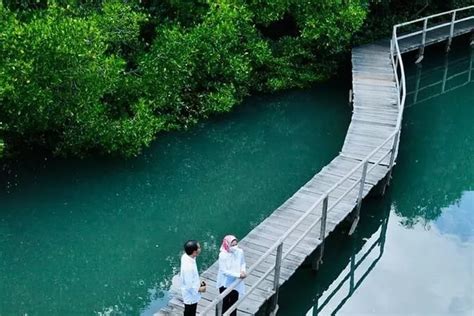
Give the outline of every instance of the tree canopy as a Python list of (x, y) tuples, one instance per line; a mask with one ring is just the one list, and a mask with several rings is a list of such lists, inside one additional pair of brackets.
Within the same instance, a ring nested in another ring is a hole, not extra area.
[[(365, 1), (349, 0), (344, 1), (324, 0), (221, 0), (217, 1), (155, 0), (130, 1), (110, 0), (85, 1), (81, 0), (5, 0), (0, 6), (0, 117), (0, 134), (7, 147), (41, 146), (61, 155), (86, 155), (92, 152), (133, 156), (152, 141), (158, 132), (178, 128), (186, 128), (199, 120), (215, 113), (228, 111), (252, 91), (271, 91), (306, 86), (313, 82), (325, 79), (335, 72), (343, 54), (348, 51), (354, 34), (361, 29), (371, 8)], [(383, 6), (381, 10), (392, 10)]]

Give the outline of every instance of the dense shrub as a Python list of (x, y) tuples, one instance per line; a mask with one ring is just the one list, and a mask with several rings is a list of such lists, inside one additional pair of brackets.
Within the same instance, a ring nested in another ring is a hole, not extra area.
[[(426, 1), (408, 1), (374, 2), (369, 5), (364, 0), (271, 0), (223, 0), (219, 1), (157, 0), (128, 1), (112, 0), (24, 0), (18, 1), (4, 0), (0, 7), (0, 134), (8, 147), (43, 146), (59, 154), (85, 155), (93, 152), (133, 156), (151, 142), (159, 131), (190, 126), (199, 119), (216, 113), (228, 111), (246, 95), (255, 91), (269, 91), (306, 86), (331, 75), (350, 46), (354, 35), (364, 24), (372, 29), (384, 24), (378, 13), (383, 12), (388, 18), (412, 15), (422, 11)], [(444, 7), (441, 1), (428, 1), (428, 9)], [(368, 33), (363, 39), (379, 33)]]
[(122, 102), (123, 107), (117, 109), (116, 104), (108, 104), (109, 99), (119, 102), (120, 97), (129, 87), (129, 74), (125, 73), (125, 61), (115, 54), (106, 53), (111, 46), (120, 51), (124, 45), (132, 45), (138, 36), (138, 29), (135, 22), (140, 20), (133, 11), (126, 23), (118, 25), (110, 22), (109, 6), (104, 6), (104, 14), (84, 18), (75, 16), (74, 12), (64, 8), (50, 6), (48, 10), (32, 15), (28, 22), (22, 22), (11, 12), (0, 6), (1, 21), (0, 52), (2, 59), (0, 66), (0, 116), (4, 126), (3, 132), (7, 141), (26, 143), (34, 142), (50, 147), (58, 153), (81, 155), (89, 150), (98, 149), (108, 153), (116, 152), (128, 155), (137, 153), (142, 146), (149, 143), (160, 126), (160, 118), (153, 116), (145, 101), (135, 97)]

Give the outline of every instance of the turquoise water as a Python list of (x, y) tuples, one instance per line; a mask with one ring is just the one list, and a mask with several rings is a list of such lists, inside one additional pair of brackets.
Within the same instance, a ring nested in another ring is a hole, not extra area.
[[(0, 315), (151, 315), (166, 303), (171, 276), (177, 271), (182, 242), (189, 238), (198, 238), (204, 247), (198, 264), (202, 270), (216, 259), (219, 240), (228, 232), (243, 236), (333, 158), (341, 148), (350, 116), (347, 100), (349, 77), (334, 83), (319, 85), (312, 89), (252, 97), (230, 114), (217, 117), (188, 131), (161, 135), (151, 148), (138, 158), (129, 160), (98, 158), (82, 160), (49, 158), (38, 154), (4, 166), (0, 175)], [(441, 51), (427, 50), (421, 71), (407, 61), (409, 95), (405, 112), (399, 157), (392, 182), (385, 196), (364, 201), (361, 220), (354, 236), (347, 237), (347, 226), (342, 226), (328, 239), (323, 265), (316, 275), (307, 264), (281, 289), (279, 315), (465, 315), (474, 314), (474, 153), (473, 148), (474, 82), (461, 86), (468, 78), (468, 73), (461, 74), (472, 65), (472, 52), (462, 43), (454, 47), (446, 62)], [(446, 77), (447, 83), (434, 84)]]
[(150, 315), (167, 302), (166, 290), (178, 266), (182, 245), (189, 237), (201, 240), (203, 251), (198, 263), (202, 269), (213, 262), (218, 254), (217, 245), (225, 234), (230, 232), (242, 237), (290, 196), (318, 170), (332, 159), (341, 147), (350, 116), (347, 100), (348, 88), (338, 84), (320, 84), (313, 89), (252, 97), (232, 113), (217, 117), (186, 132), (178, 132), (160, 136), (150, 149), (138, 158), (125, 161), (101, 158), (84, 160), (26, 157), (22, 163), (14, 163), (4, 167), (1, 180), (0, 205), (0, 315), (84, 315), (99, 314)]
[(441, 48), (428, 50), (420, 69), (413, 64), (413, 56), (406, 56), (408, 94), (398, 161), (391, 184), (385, 196), (364, 201), (361, 220), (355, 236), (347, 237), (347, 226), (340, 229), (329, 240), (322, 269), (315, 275), (308, 266), (302, 268), (282, 289), (279, 315), (474, 315), (474, 126), (474, 53), (464, 41), (454, 48), (446, 60)]

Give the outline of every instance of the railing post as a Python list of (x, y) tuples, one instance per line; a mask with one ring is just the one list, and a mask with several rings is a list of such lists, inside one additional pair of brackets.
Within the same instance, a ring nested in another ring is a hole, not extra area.
[(271, 307), (270, 312), (271, 315), (276, 315), (276, 312), (278, 308), (279, 285), (280, 274), (282, 259), (283, 246), (283, 242), (282, 242), (278, 245), (277, 249), (274, 278), (273, 286), (273, 290), (275, 291), (274, 297), (271, 303)]
[(446, 52), (449, 52), (452, 41), (452, 40), (454, 33), (454, 26), (456, 18), (456, 11), (453, 11), (452, 16), (450, 28), (450, 33), (447, 44), (446, 48)]
[(390, 185), (390, 183), (392, 171), (394, 164), (395, 159), (395, 155), (398, 149), (398, 145), (399, 141), (398, 141), (400, 133), (400, 129), (399, 128), (394, 136), (394, 139), (391, 151), (389, 166), (389, 170), (387, 176), (386, 182), (384, 186), (383, 192), (385, 192), (386, 187)]
[(356, 209), (355, 218), (349, 232), (349, 236), (353, 234), (357, 226), (360, 216), (360, 210), (363, 197), (363, 193), (365, 182), (366, 176), (367, 174), (368, 160), (366, 160), (363, 165), (362, 173), (360, 181), (360, 184), (358, 197)]
[(328, 196), (326, 195), (323, 201), (322, 208), (322, 216), (321, 223), (319, 240), (322, 242), (324, 241), (325, 237), (325, 233), (327, 218), (328, 200)]
[(424, 21), (423, 31), (422, 36), (422, 42), (419, 51), (418, 57), (415, 63), (417, 63), (421, 62), (424, 56), (424, 52), (426, 40), (426, 34), (428, 19), (427, 17)]
[(390, 42), (390, 50), (391, 56), (393, 56), (394, 48), (394, 44), (395, 36), (393, 33), (392, 38)]
[(215, 315), (218, 316), (222, 316), (223, 306), (223, 301), (221, 300), (216, 306), (216, 311)]
[(396, 39), (397, 41), (396, 36), (396, 29), (394, 26), (392, 34), (392, 38), (390, 42), (390, 50), (391, 56), (392, 58), (394, 57), (395, 43)]
[(366, 160), (363, 165), (363, 167), (360, 185), (359, 190), (359, 192), (357, 204), (357, 209), (356, 216), (359, 217), (361, 205), (363, 197), (363, 193), (365, 182), (366, 177), (367, 173), (368, 164), (368, 160)]
[(398, 149), (399, 140), (400, 134), (400, 128), (399, 128), (394, 136), (394, 141), (392, 147), (392, 151), (389, 164), (389, 169), (392, 169), (395, 161), (395, 156)]
[(391, 43), (391, 53), (394, 59), (395, 65), (394, 70), (395, 68), (395, 76), (398, 76), (398, 72), (397, 74), (398, 68), (398, 54), (395, 48), (396, 46), (395, 41), (397, 41), (396, 30), (395, 26), (394, 28)]
[(312, 269), (316, 271), (319, 270), (319, 267), (322, 263), (322, 258), (324, 253), (324, 249), (325, 233), (327, 220), (328, 200), (328, 196), (326, 195), (323, 201), (322, 208), (322, 215), (320, 223), (320, 233), (319, 238), (320, 244), (318, 253), (312, 265)]

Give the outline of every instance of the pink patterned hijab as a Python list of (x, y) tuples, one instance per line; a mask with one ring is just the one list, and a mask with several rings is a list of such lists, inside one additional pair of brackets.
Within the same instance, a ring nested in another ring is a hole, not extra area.
[(220, 248), (221, 253), (222, 251), (226, 252), (230, 252), (231, 243), (235, 240), (237, 240), (238, 239), (234, 236), (232, 235), (229, 235), (225, 236), (222, 242), (222, 244)]

